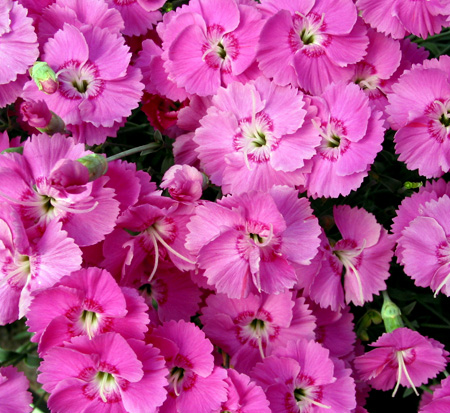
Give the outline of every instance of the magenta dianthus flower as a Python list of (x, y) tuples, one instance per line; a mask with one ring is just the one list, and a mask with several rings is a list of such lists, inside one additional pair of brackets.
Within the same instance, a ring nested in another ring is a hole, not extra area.
[(111, 332), (99, 335), (90, 340), (87, 336), (76, 337), (64, 347), (53, 347), (45, 356), (40, 368), (41, 374), (37, 377), (44, 389), (51, 394), (48, 403), (49, 408), (55, 413), (67, 412), (68, 405), (74, 413), (93, 411), (101, 413), (119, 412), (134, 413), (155, 413), (165, 400), (167, 393), (165, 389), (167, 370), (164, 363), (164, 359), (157, 348), (135, 339), (126, 340), (119, 334)]
[(19, 372), (15, 367), (10, 366), (0, 368), (0, 411), (3, 413), (15, 413), (19, 412), (24, 413), (28, 413), (32, 411), (31, 402), (32, 404), (32, 396), (27, 390), (29, 386), (28, 381), (23, 372)]

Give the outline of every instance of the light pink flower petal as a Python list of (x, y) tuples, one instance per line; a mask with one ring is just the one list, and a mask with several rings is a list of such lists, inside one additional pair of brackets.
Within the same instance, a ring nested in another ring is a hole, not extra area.
[(184, 87), (188, 93), (194, 93), (203, 96), (211, 95), (215, 93), (220, 85), (220, 71), (219, 67), (212, 66), (203, 57), (203, 46), (207, 41), (204, 31), (198, 26), (192, 25), (185, 28), (172, 43), (169, 50), (169, 59), (165, 66), (170, 76), (172, 76), (178, 87)]
[(446, 16), (440, 15), (435, 15), (432, 10), (429, 10), (428, 2), (416, 1), (403, 2), (401, 1), (395, 1), (393, 9), (393, 14), (398, 17), (402, 24), (408, 32), (410, 32), (419, 37), (425, 38), (429, 35), (433, 35), (441, 31), (442, 26), (447, 26), (446, 21)]
[(343, 238), (352, 240), (356, 242), (358, 246), (364, 245), (366, 249), (373, 246), (379, 241), (381, 230), (381, 225), (377, 223), (375, 216), (363, 209), (355, 208), (345, 205), (333, 207), (333, 215), (337, 226)]
[(397, 83), (392, 86), (393, 94), (388, 94), (389, 106), (385, 109), (390, 115), (389, 121), (394, 129), (398, 129), (417, 118), (423, 115), (428, 106), (433, 102), (438, 99), (445, 101), (450, 94), (450, 87), (447, 74), (439, 69), (424, 69), (419, 67), (409, 71), (402, 75)]
[(367, 125), (371, 112), (368, 99), (364, 93), (357, 85), (353, 84), (338, 83), (329, 86), (324, 92), (322, 96), (328, 103), (329, 109), (332, 117), (337, 119), (343, 122), (346, 131), (346, 135), (350, 141), (355, 142), (361, 139), (366, 135)]
[(252, 284), (248, 261), (241, 257), (236, 247), (236, 243), (241, 234), (235, 230), (230, 230), (217, 237), (200, 250), (198, 258), (198, 263), (199, 267), (205, 269), (204, 276), (208, 278), (208, 284), (214, 285), (219, 293), (225, 293), (231, 298), (242, 298), (247, 296), (250, 290)]
[(294, 29), (291, 14), (286, 10), (282, 10), (267, 20), (261, 32), (260, 42), (257, 57), (259, 63), (259, 67), (266, 77), (270, 78), (273, 77), (274, 82), (280, 85), (288, 85), (297, 86), (297, 74), (293, 66), (293, 60), (296, 50), (292, 48), (290, 39), (291, 33)]
[(362, 17), (366, 23), (370, 24), (371, 27), (380, 32), (390, 35), (395, 39), (402, 39), (407, 33), (404, 27), (401, 23), (398, 18), (394, 16), (394, 11), (393, 9), (396, 3), (389, 0), (381, 0), (377, 1), (367, 0), (357, 0), (356, 4), (361, 13)]
[(61, 62), (65, 63), (72, 61), (76, 61), (83, 65), (89, 58), (89, 47), (84, 36), (78, 28), (68, 24), (64, 24), (63, 30), (57, 32), (54, 37), (49, 40), (44, 47), (44, 60), (56, 71), (60, 69)]

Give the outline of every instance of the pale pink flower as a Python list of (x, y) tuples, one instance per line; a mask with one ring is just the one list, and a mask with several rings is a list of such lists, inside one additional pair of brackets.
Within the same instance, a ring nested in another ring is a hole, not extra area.
[(311, 172), (306, 174), (306, 181), (305, 186), (309, 195), (315, 198), (323, 196), (330, 197), (346, 196), (361, 185), (382, 146), (384, 135), (383, 121), (381, 117), (381, 112), (374, 111), (370, 108), (368, 96), (355, 84), (338, 83), (328, 86), (321, 97), (314, 98), (312, 103), (318, 107), (317, 118), (311, 120), (322, 140), (317, 149), (317, 153), (309, 162), (312, 167)]
[(81, 264), (81, 251), (72, 239), (67, 236), (67, 232), (61, 229), (61, 223), (53, 220), (46, 228), (42, 235), (36, 239), (30, 241), (19, 215), (12, 207), (4, 203), (0, 203), (0, 238), (2, 247), (0, 251), (0, 300), (2, 304), (0, 308), (0, 325), (11, 323), (25, 315), (31, 300), (31, 293), (37, 290), (51, 287), (64, 276), (79, 269)]
[(203, 330), (211, 341), (231, 357), (230, 362), (238, 371), (248, 374), (255, 364), (273, 353), (276, 348), (285, 346), (288, 340), (304, 339), (314, 339), (315, 319), (304, 298), (298, 298), (293, 301), (291, 292), (285, 292), (277, 295), (271, 294), (251, 295), (241, 299), (231, 299), (222, 294), (212, 295), (207, 298), (206, 305), (202, 310), (203, 315), (199, 318), (204, 326)]
[(361, 378), (369, 383), (373, 388), (386, 391), (394, 388), (393, 396), (397, 391), (400, 384), (407, 387), (412, 387), (416, 394), (418, 394), (416, 388), (425, 383), (446, 368), (447, 360), (441, 344), (405, 327), (400, 327), (389, 333), (385, 333), (375, 342), (370, 345), (377, 348), (355, 358), (355, 366)]
[(450, 223), (447, 218), (450, 211), (450, 199), (448, 195), (444, 195), (436, 200), (432, 199), (420, 207), (420, 215), (409, 223), (409, 224), (402, 232), (402, 236), (398, 239), (398, 244), (401, 249), (402, 255), (402, 261), (406, 274), (413, 278), (416, 285), (423, 287), (430, 287), (434, 292), (434, 296), (441, 292), (450, 297), (450, 245), (448, 241), (450, 234)]
[(274, 351), (274, 355), (267, 357), (262, 363), (258, 363), (252, 372), (251, 377), (263, 388), (270, 403), (270, 407), (273, 412), (281, 413), (326, 412), (350, 413), (356, 406), (355, 395), (355, 384), (351, 374), (351, 370), (344, 367), (344, 363), (337, 359), (330, 359), (328, 350), (314, 341), (298, 340), (288, 342), (286, 347), (280, 347)]
[(149, 322), (146, 305), (135, 289), (120, 287), (107, 271), (92, 267), (73, 272), (59, 281), (54, 287), (33, 294), (33, 300), (27, 315), (27, 323), (30, 331), (34, 333), (31, 341), (39, 343), (39, 352), (41, 356), (55, 346), (59, 346), (77, 336), (86, 335), (91, 339), (100, 334), (112, 331), (119, 333), (126, 339), (132, 338), (143, 339)]
[(158, 27), (158, 32), (163, 42), (163, 54), (164, 66), (170, 79), (189, 93), (204, 96), (215, 94), (220, 86), (224, 86), (235, 80), (246, 82), (259, 73), (251, 70), (248, 76), (245, 71), (250, 70), (255, 60), (257, 45), (263, 21), (261, 15), (254, 5), (233, 0), (191, 0), (188, 5), (178, 9), (175, 13), (166, 17)]
[[(311, 269), (301, 266), (297, 266), (298, 286), (305, 289), (305, 294), (322, 307), (330, 307), (334, 311), (344, 307), (344, 300), (347, 305), (352, 302), (356, 305), (363, 306), (365, 302), (372, 301), (372, 296), (387, 288), (385, 281), (389, 276), (389, 266), (393, 253), (394, 242), (383, 227), (377, 223), (375, 217), (363, 209), (353, 208), (344, 205), (334, 207), (334, 217), (342, 238), (338, 241), (329, 241), (323, 234), (321, 247)], [(344, 276), (344, 281), (342, 286), (342, 276)]]
[(39, 55), (37, 39), (32, 23), (32, 19), (27, 16), (27, 10), (20, 4), (16, 1), (8, 0), (3, 0), (0, 5), (0, 59), (2, 63), (0, 67), (0, 107), (3, 107), (14, 102), (20, 94), (24, 84), (27, 79), (25, 75), (30, 66), (35, 62)]
[(307, 160), (312, 158), (320, 141), (318, 134), (303, 134), (301, 129), (306, 113), (304, 108), (303, 94), (293, 87), (281, 87), (260, 76), (256, 81), (244, 85), (234, 82), (225, 89), (221, 88), (212, 100), (212, 104), (204, 118), (200, 120), (201, 127), (196, 130), (194, 140), (198, 146), (197, 150), (201, 167), (214, 184), (221, 186), (224, 193), (243, 193), (252, 189), (266, 191), (275, 185), (295, 186), (304, 182), (302, 168)]
[(272, 77), (277, 84), (298, 86), (310, 93), (317, 95), (321, 94), (329, 83), (350, 79), (352, 70), (348, 66), (361, 60), (365, 54), (368, 43), (365, 27), (361, 20), (357, 20), (357, 10), (352, 0), (310, 0), (306, 1), (296, 0), (290, 2), (273, 0), (263, 0), (259, 7), (269, 15), (262, 30), (257, 58), (260, 68), (266, 77)]
[(208, 203), (198, 206), (188, 226), (190, 232), (187, 238), (186, 246), (193, 255), (197, 255), (197, 265), (205, 270), (204, 274), (208, 279), (208, 284), (213, 285), (218, 292), (227, 294), (231, 298), (244, 298), (251, 292), (262, 291), (270, 294), (281, 292), (286, 288), (291, 288), (296, 281), (296, 275), (292, 263), (307, 265), (315, 255), (320, 241), (319, 237), (320, 229), (306, 198), (298, 199), (298, 191), (287, 187), (274, 187), (267, 193), (254, 191), (238, 195), (225, 197), (216, 203)]
[(16, 153), (8, 153), (0, 156), (0, 180), (4, 183), (0, 189), (0, 198), (9, 203), (18, 211), (27, 229), (32, 228), (42, 233), (49, 222), (54, 220), (62, 223), (62, 227), (79, 246), (92, 245), (104, 239), (105, 235), (113, 230), (118, 213), (118, 202), (114, 198), (114, 189), (104, 187), (109, 178), (100, 177), (89, 183), (89, 170), (77, 160), (92, 153), (84, 150), (84, 144), (76, 144), (72, 138), (67, 138), (57, 133), (50, 137), (45, 134), (31, 136), (24, 144), (23, 155)]
[(446, 56), (441, 56), (439, 61), (434, 59), (429, 65), (417, 66), (411, 70), (404, 73), (396, 84), (392, 86), (393, 93), (388, 95), (389, 105), (386, 111), (391, 115), (389, 121), (393, 127), (398, 130), (394, 138), (396, 153), (400, 155), (398, 159), (405, 162), (409, 170), (418, 169), (418, 173), (428, 178), (439, 177), (450, 170), (450, 142), (448, 138), (450, 131), (450, 121), (449, 117), (450, 105), (450, 86), (448, 76), (448, 68), (450, 57)]
[(131, 114), (131, 110), (137, 107), (142, 94), (143, 85), (140, 81), (142, 77), (140, 70), (129, 65), (131, 55), (127, 46), (125, 46), (123, 37), (119, 37), (108, 29), (88, 25), (78, 28), (67, 23), (45, 44), (43, 58), (58, 75), (59, 89), (51, 95), (46, 95), (38, 89), (34, 81), (28, 82), (24, 90), (23, 99), (45, 100), (49, 108), (63, 119), (70, 131), (74, 131), (78, 141), (91, 145), (104, 142), (112, 130), (116, 131), (125, 118)]

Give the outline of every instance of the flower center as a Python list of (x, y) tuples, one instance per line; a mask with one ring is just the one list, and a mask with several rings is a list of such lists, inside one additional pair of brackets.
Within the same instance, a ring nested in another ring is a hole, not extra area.
[(90, 340), (91, 339), (92, 339), (97, 331), (99, 327), (99, 317), (97, 313), (91, 311), (85, 310), (84, 309), (80, 317), (80, 320)]
[(62, 95), (67, 98), (70, 99), (93, 98), (99, 95), (103, 90), (104, 86), (103, 81), (99, 77), (98, 69), (95, 64), (88, 62), (81, 64), (80, 62), (72, 60), (64, 63), (57, 73), (60, 84), (60, 90)]
[(171, 383), (173, 387), (175, 393), (178, 397), (180, 395), (178, 387), (179, 382), (183, 379), (186, 370), (180, 367), (176, 366), (171, 369), (170, 374), (169, 383)]
[(95, 376), (95, 380), (97, 383), (99, 395), (103, 402), (108, 403), (108, 398), (116, 392), (118, 386), (115, 378), (112, 374), (102, 371), (98, 371)]
[(441, 124), (445, 127), (449, 127), (450, 125), (450, 118), (448, 116), (450, 113), (450, 111), (447, 111), (440, 116), (439, 120)]

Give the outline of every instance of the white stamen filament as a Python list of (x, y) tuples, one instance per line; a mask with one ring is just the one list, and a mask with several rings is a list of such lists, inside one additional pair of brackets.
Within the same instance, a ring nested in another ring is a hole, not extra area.
[(10, 273), (4, 278), (0, 281), (0, 287), (1, 287), (10, 280), (10, 279), (19, 274), (26, 271), (26, 267), (25, 269), (22, 265), (15, 270)]
[(15, 199), (11, 197), (4, 193), (5, 192), (0, 191), (0, 196), (11, 202), (19, 205), (28, 206), (41, 206), (45, 204), (45, 202), (41, 201), (23, 201)]
[(80, 214), (87, 213), (92, 211), (98, 206), (99, 202), (95, 201), (94, 205), (92, 207), (85, 209), (77, 209), (73, 208), (60, 204), (57, 200), (51, 199), (50, 202), (53, 207), (57, 209), (63, 210), (63, 211), (74, 214)]
[(260, 354), (262, 359), (264, 360), (265, 358), (265, 356), (262, 343), (262, 336), (260, 335), (259, 334), (257, 340)]
[(415, 386), (410, 377), (405, 364), (403, 356), (403, 351), (397, 351), (396, 354), (397, 359), (398, 363), (397, 382), (393, 392), (392, 397), (395, 397), (395, 395), (399, 387), (402, 375), (403, 371), (407, 380), (410, 384), (413, 389), (413, 390), (417, 396), (419, 396), (418, 392)]
[(323, 404), (314, 400), (314, 399), (308, 396), (304, 395), (302, 396), (302, 400), (298, 401), (297, 404), (300, 408), (301, 407), (301, 403), (305, 400), (316, 406), (327, 409), (331, 409), (331, 406)]
[(450, 282), (450, 272), (439, 285), (434, 294), (434, 299), (438, 295), (441, 289), (446, 285), (449, 280)]
[(152, 271), (148, 279), (148, 282), (151, 282), (153, 278), (155, 273), (156, 273), (159, 261), (159, 249), (157, 241), (154, 235), (153, 236), (153, 232), (149, 232), (150, 236), (154, 246), (154, 251), (155, 255), (154, 264)]
[(195, 264), (195, 262), (185, 257), (181, 254), (179, 253), (167, 244), (157, 231), (157, 230), (150, 228), (150, 232), (152, 232), (155, 238), (169, 251), (174, 255), (183, 260), (191, 264)]

